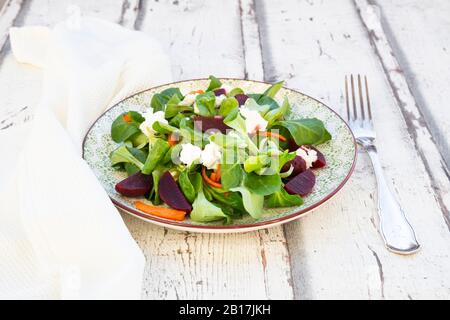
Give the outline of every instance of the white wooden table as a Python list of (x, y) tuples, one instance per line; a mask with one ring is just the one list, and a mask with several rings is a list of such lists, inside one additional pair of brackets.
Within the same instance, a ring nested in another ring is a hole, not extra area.
[(450, 164), (450, 89), (450, 2), (446, 0), (282, 0), (229, 0), (219, 1), (197, 0), (8, 0), (0, 15), (0, 128), (4, 130), (30, 120), (40, 93), (40, 70), (14, 62), (7, 38), (7, 29), (12, 25), (51, 25), (66, 18), (68, 5), (78, 5), (84, 14), (103, 18), (150, 34), (160, 40), (172, 58), (174, 79), (198, 78), (213, 75), (272, 81), (285, 79), (288, 86), (318, 98), (342, 114), (344, 110), (343, 81), (345, 73), (365, 73), (370, 79), (376, 130), (379, 138), (379, 151), (388, 179), (417, 232), (422, 249), (417, 255), (405, 257), (388, 253), (377, 231), (376, 184), (367, 155), (360, 153), (355, 173), (341, 192), (327, 204), (308, 216), (284, 226), (251, 233), (223, 235), (182, 233), (157, 227), (123, 214), (124, 219), (147, 259), (142, 297), (148, 299), (267, 299), (303, 299), (334, 298), (391, 299), (450, 298), (450, 186), (448, 169)]

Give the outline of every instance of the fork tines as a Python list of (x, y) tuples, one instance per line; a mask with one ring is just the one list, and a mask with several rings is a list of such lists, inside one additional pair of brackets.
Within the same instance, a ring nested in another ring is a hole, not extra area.
[[(351, 91), (352, 109), (350, 106), (348, 76), (345, 76), (345, 95), (347, 114), (347, 120), (358, 120), (357, 101), (355, 91), (355, 81), (352, 73), (350, 76), (350, 85)], [(361, 120), (366, 120), (366, 116), (365, 105), (367, 106), (367, 112), (368, 120), (372, 120), (371, 106), (370, 102), (368, 86), (368, 81), (366, 76), (364, 76), (365, 93), (366, 103), (364, 103), (363, 86), (362, 82), (362, 78), (359, 73), (357, 76), (357, 81), (359, 101), (360, 106)]]

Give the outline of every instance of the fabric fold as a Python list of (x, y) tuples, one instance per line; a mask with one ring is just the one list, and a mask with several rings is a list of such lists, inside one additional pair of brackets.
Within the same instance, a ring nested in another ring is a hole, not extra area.
[[(122, 99), (137, 92), (171, 80), (169, 60), (155, 40), (140, 32), (128, 30), (114, 24), (93, 18), (82, 18), (77, 24), (59, 23), (52, 29), (41, 27), (12, 28), (10, 34), (12, 51), (17, 61), (42, 68), (44, 76), (42, 97), (36, 108), (32, 128), (26, 128), (28, 136), (15, 164), (14, 174), (9, 176), (7, 183), (0, 184), (0, 200), (6, 196), (13, 201), (14, 205), (0, 205), (0, 221), (8, 223), (0, 228), (0, 236), (5, 238), (8, 251), (18, 257), (12, 262), (6, 262), (0, 266), (0, 277), (6, 281), (0, 288), (0, 298), (133, 299), (139, 298), (145, 261), (142, 253), (130, 234), (118, 212), (90, 169), (81, 157), (82, 141), (89, 127), (101, 113)], [(18, 229), (21, 236), (14, 240), (8, 230)], [(30, 268), (19, 267), (14, 274), (14, 264), (29, 263)], [(1, 140), (6, 135), (0, 134), (0, 146), (5, 142)], [(23, 246), (15, 246), (14, 242), (23, 242)]]

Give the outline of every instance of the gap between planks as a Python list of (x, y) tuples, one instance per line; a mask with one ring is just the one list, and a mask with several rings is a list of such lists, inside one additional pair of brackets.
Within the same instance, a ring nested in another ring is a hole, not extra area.
[(369, 37), (374, 50), (379, 59), (394, 96), (405, 120), (409, 134), (413, 140), (417, 151), (425, 166), (427, 172), (430, 178), (435, 196), (443, 214), (444, 221), (450, 231), (450, 188), (449, 171), (423, 116), (418, 102), (415, 98), (408, 84), (407, 80), (394, 51), (390, 44), (390, 40), (383, 28), (380, 17), (381, 11), (372, 1), (364, 0), (353, 0), (356, 9), (363, 25)]
[(9, 28), (13, 26), (16, 19), (22, 7), (23, 0), (9, 0), (2, 5), (4, 6), (0, 8), (0, 58), (3, 54), (3, 50), (6, 46), (6, 43), (8, 38)]

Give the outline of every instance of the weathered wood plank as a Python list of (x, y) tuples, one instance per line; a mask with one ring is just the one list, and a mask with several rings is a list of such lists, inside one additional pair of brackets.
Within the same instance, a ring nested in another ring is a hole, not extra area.
[(8, 30), (13, 24), (22, 6), (23, 0), (9, 0), (4, 3), (0, 2), (0, 54), (3, 48), (5, 43), (8, 38)]
[[(439, 142), (439, 135), (436, 142), (425, 123), (425, 120), (411, 91), (404, 74), (399, 64), (393, 49), (390, 45), (381, 23), (377, 14), (377, 7), (368, 3), (367, 0), (354, 0), (360, 16), (371, 40), (385, 72), (397, 103), (403, 114), (410, 134), (430, 176), (434, 190), (448, 227), (450, 228), (450, 184), (448, 168), (446, 166), (438, 148)], [(449, 120), (450, 116), (446, 115)]]
[(387, 33), (388, 39), (400, 64), (402, 70), (408, 81), (408, 85), (413, 89), (414, 96), (433, 136), (446, 161), (447, 167), (450, 167), (450, 117), (446, 107), (450, 98), (448, 87), (450, 80), (450, 35), (448, 31), (450, 27), (450, 2), (445, 0), (434, 0), (430, 2), (415, 0), (399, 0), (397, 1), (371, 1), (381, 9), (382, 22)]
[[(293, 298), (293, 291), (290, 276), (289, 258), (284, 234), (281, 227), (263, 231), (244, 234), (226, 235), (189, 234), (168, 230), (148, 224), (124, 214), (124, 218), (134, 237), (148, 258), (143, 293), (144, 298)], [(35, 24), (50, 25), (65, 18), (67, 4), (80, 5), (81, 12), (118, 22), (128, 27), (138, 26), (161, 41), (171, 55), (174, 62), (175, 79), (203, 77), (213, 73), (220, 76), (243, 77), (245, 68), (242, 45), (239, 1), (203, 6), (203, 1), (179, 1), (151, 2), (129, 1), (104, 4), (82, 1), (47, 1), (35, 0), (27, 3), (18, 20), (18, 25)], [(39, 96), (40, 72), (34, 68), (17, 64), (9, 53), (0, 68), (0, 84), (5, 84), (1, 97), (4, 114), (28, 106), (31, 111)], [(245, 26), (255, 29), (254, 22), (246, 21)], [(7, 90), (17, 93), (7, 95)], [(244, 19), (251, 19), (248, 13)], [(180, 21), (180, 15), (187, 18)], [(166, 24), (167, 19), (174, 23)], [(13, 74), (16, 80), (10, 81)]]
[(258, 80), (263, 80), (264, 74), (263, 75), (262, 55), (258, 21), (256, 20), (255, 4), (255, 0), (240, 0), (241, 31), (242, 35), (244, 53), (245, 65), (244, 77), (247, 79)]
[(141, 0), (123, 0), (121, 16), (120, 17), (118, 23), (125, 27), (132, 29), (135, 29), (138, 18), (139, 13), (141, 4)]
[[(190, 234), (167, 230), (145, 224), (135, 219), (124, 217), (134, 234), (140, 234), (136, 238), (141, 245), (148, 260), (144, 290), (144, 298), (191, 298), (195, 299), (208, 298), (217, 299), (242, 298), (255, 299), (259, 298), (288, 299), (293, 297), (288, 253), (283, 229), (279, 227), (257, 232), (224, 235), (212, 234)], [(174, 79), (184, 79), (204, 77), (211, 75), (244, 78), (245, 69), (249, 71), (249, 76), (259, 78), (262, 73), (248, 58), (258, 58), (254, 49), (256, 38), (249, 39), (252, 31), (246, 29), (256, 30), (255, 21), (251, 13), (242, 11), (238, 1), (207, 2), (203, 1), (145, 1), (142, 6), (138, 25), (139, 29), (157, 37), (172, 57)], [(243, 57), (243, 42), (248, 51)], [(249, 2), (243, 1), (242, 5), (248, 9)], [(244, 20), (241, 26), (240, 15), (241, 11)]]
[(377, 230), (376, 194), (375, 181), (367, 155), (360, 153), (355, 173), (345, 188), (333, 200), (310, 215), (286, 226), (287, 239), (290, 253), (296, 298), (396, 298), (400, 299), (437, 298), (446, 299), (450, 294), (450, 280), (446, 274), (450, 264), (450, 234), (443, 218), (440, 206), (436, 200), (430, 177), (417, 151), (399, 107), (361, 21), (353, 2), (345, 0), (331, 1), (301, 1), (287, 0), (277, 3), (268, 0), (257, 2), (256, 10), (262, 37), (265, 78), (272, 81), (286, 79), (287, 85), (317, 97), (338, 111), (344, 111), (343, 90), (344, 74), (361, 72), (368, 75), (372, 94), (374, 119), (378, 138), (380, 155), (387, 177), (416, 230), (423, 247), (422, 251), (413, 256), (405, 257), (389, 253), (385, 248)]

